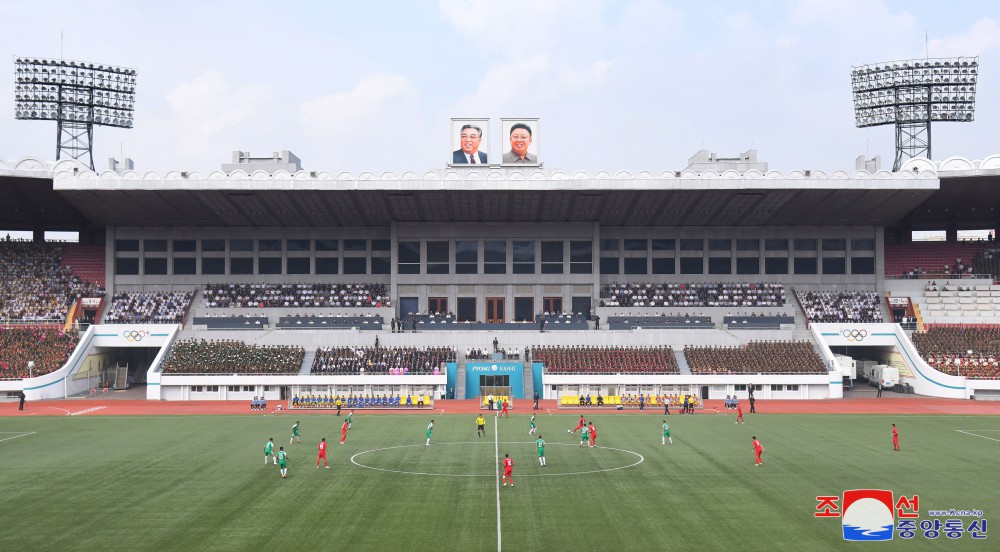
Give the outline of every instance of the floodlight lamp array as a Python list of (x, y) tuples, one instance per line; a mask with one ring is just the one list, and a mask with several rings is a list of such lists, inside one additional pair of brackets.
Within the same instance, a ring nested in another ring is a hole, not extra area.
[(134, 119), (135, 91), (137, 71), (134, 69), (73, 61), (32, 58), (16, 58), (15, 117), (19, 119), (52, 120), (126, 128), (132, 128)]
[(863, 127), (901, 123), (905, 124), (932, 121), (953, 121), (968, 122), (974, 119), (976, 88), (979, 67), (978, 58), (959, 57), (932, 59), (899, 61), (866, 65), (852, 68), (852, 87), (855, 107), (856, 127)]

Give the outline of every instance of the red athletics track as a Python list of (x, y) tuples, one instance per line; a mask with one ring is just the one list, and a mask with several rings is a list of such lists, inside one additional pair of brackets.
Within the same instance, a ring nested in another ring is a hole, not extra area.
[[(246, 415), (260, 415), (257, 411), (251, 412), (247, 401), (161, 401), (103, 399), (71, 399), (63, 400), (28, 401), (24, 411), (18, 411), (18, 402), (0, 402), (0, 417), (47, 416), (83, 416)], [(1000, 415), (1000, 403), (952, 399), (911, 397), (905, 398), (859, 398), (824, 400), (756, 400), (756, 411), (761, 414), (903, 414)], [(462, 400), (437, 400), (433, 409), (379, 409), (363, 410), (365, 415), (410, 413), (420, 415), (445, 413), (472, 414), (480, 412), (477, 399)], [(608, 408), (557, 408), (556, 400), (542, 400), (540, 404), (540, 412), (576, 414), (583, 412), (599, 412), (603, 414), (628, 415), (641, 414), (662, 415), (662, 408), (652, 407), (640, 412), (637, 408), (621, 411)], [(293, 415), (330, 415), (336, 410), (309, 410), (305, 409), (279, 412), (274, 411), (276, 404), (273, 400), (268, 406), (268, 414)], [(707, 400), (697, 415), (731, 412), (724, 409), (722, 400)], [(531, 413), (531, 400), (517, 400), (513, 414)], [(745, 401), (741, 401), (747, 413), (749, 409)], [(676, 415), (676, 409), (672, 409), (671, 415)]]

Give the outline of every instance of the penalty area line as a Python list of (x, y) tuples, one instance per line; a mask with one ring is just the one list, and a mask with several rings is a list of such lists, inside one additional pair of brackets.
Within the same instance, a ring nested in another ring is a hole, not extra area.
[[(26, 436), (32, 435), (38, 433), (36, 432), (26, 432), (21, 434), (10, 437), (0, 439), (0, 442), (6, 441)], [(5, 433), (15, 433), (13, 432), (2, 432)]]
[[(996, 442), (1000, 442), (1000, 439), (979, 435), (970, 431), (956, 429), (957, 432), (984, 439), (990, 440)], [(995, 430), (972, 430), (975, 431), (997, 431)]]

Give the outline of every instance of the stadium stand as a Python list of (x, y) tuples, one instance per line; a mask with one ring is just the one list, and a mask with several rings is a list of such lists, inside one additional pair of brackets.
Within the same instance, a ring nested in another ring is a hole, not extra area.
[(260, 346), (236, 340), (210, 340), (192, 338), (176, 342), (163, 366), (163, 373), (182, 374), (296, 374), (300, 372), (305, 353), (304, 348), (299, 346)]
[(390, 307), (392, 303), (384, 284), (345, 283), (341, 284), (329, 283), (255, 283), (249, 284), (222, 283), (207, 285), (204, 290), (204, 306), (211, 308), (235, 307), (240, 308), (265, 308), (284, 307), (289, 308), (312, 307)]
[(34, 362), (34, 367), (30, 372), (30, 376), (35, 377), (50, 373), (62, 367), (80, 340), (73, 335), (49, 328), (13, 328), (0, 326), (0, 379), (19, 378), (29, 378), (29, 371), (27, 365), (29, 361)]
[(265, 315), (232, 315), (210, 316), (195, 317), (193, 320), (194, 325), (205, 326), (210, 330), (259, 330), (266, 329), (269, 323), (269, 317)]
[(976, 257), (982, 258), (985, 251), (994, 247), (993, 243), (986, 241), (924, 242), (913, 242), (906, 244), (898, 244), (886, 239), (885, 246), (885, 275), (889, 277), (912, 278), (958, 278), (973, 272), (991, 273), (983, 267), (976, 267)]
[(751, 315), (727, 316), (724, 317), (724, 325), (729, 329), (781, 329), (781, 325), (794, 325), (794, 316), (769, 315), (753, 313)]
[(532, 361), (544, 363), (547, 374), (679, 374), (679, 369), (673, 349), (669, 346), (659, 347), (630, 347), (537, 346), (531, 349)]
[(805, 315), (809, 322), (853, 322), (876, 323), (884, 322), (878, 292), (871, 291), (798, 291), (797, 296)]
[(390, 375), (435, 374), (444, 373), (444, 363), (457, 361), (455, 349), (451, 347), (433, 347), (422, 349), (411, 347), (320, 347), (316, 350), (311, 370), (311, 374), (357, 375), (368, 375), (379, 374)]
[(914, 333), (911, 339), (926, 362), (939, 371), (953, 375), (959, 375), (974, 379), (1000, 379), (1000, 326), (992, 325), (931, 325), (923, 332)]
[(0, 288), (0, 320), (7, 322), (38, 322), (63, 324), (73, 301), (80, 296), (101, 297), (105, 294), (102, 287), (82, 281), (67, 267), (61, 266), (63, 246), (59, 243), (45, 242), (32, 242), (6, 239), (0, 242), (0, 279), (4, 283)]
[(685, 347), (684, 354), (693, 374), (804, 374), (823, 373), (827, 371), (821, 358), (810, 342), (751, 342), (742, 347)]
[(81, 281), (90, 282), (101, 287), (105, 286), (106, 277), (105, 262), (106, 249), (103, 244), (95, 244), (91, 245), (78, 243), (64, 243), (63, 247), (62, 266), (70, 269)]
[(631, 315), (623, 316), (619, 315), (609, 316), (607, 320), (608, 330), (629, 330), (637, 328), (676, 329), (714, 329), (714, 324), (711, 317), (698, 315), (694, 316), (678, 316), (661, 314), (653, 316), (635, 316)]
[(989, 318), (996, 317), (1000, 308), (1000, 285), (955, 283), (950, 281), (939, 283), (931, 280), (925, 287), (924, 315), (931, 321), (946, 318), (978, 317)]
[(786, 300), (784, 285), (778, 283), (750, 283), (746, 282), (706, 283), (608, 283), (600, 288), (600, 307), (723, 307), (754, 308), (785, 306)]
[(114, 295), (107, 314), (103, 321), (110, 324), (133, 323), (151, 323), (155, 324), (182, 323), (193, 298), (193, 292), (119, 292)]

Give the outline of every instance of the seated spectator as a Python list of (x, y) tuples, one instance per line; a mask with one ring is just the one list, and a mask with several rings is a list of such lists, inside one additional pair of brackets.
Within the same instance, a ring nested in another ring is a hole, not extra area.
[(923, 332), (914, 333), (911, 338), (919, 353), (929, 365), (942, 372), (953, 375), (959, 375), (972, 379), (1000, 379), (1000, 325), (931, 325)]
[(694, 346), (685, 347), (684, 354), (693, 374), (730, 374), (753, 373), (788, 374), (802, 374), (823, 373), (827, 371), (823, 361), (810, 342), (751, 342), (741, 347)]
[(306, 351), (300, 346), (284, 346), (278, 345), (266, 346), (252, 345), (236, 340), (200, 340), (192, 338), (175, 342), (168, 357), (163, 366), (163, 373), (168, 374), (299, 374)]
[(343, 375), (358, 374), (394, 374), (397, 370), (404, 375), (415, 374), (433, 374), (436, 369), (440, 373), (441, 367), (448, 362), (456, 362), (456, 353), (454, 347), (432, 347), (424, 349), (413, 347), (355, 347), (317, 347), (310, 373)]
[(295, 283), (291, 284), (265, 283), (237, 284), (210, 284), (206, 286), (203, 294), (205, 298), (204, 306), (211, 308), (233, 307), (242, 308), (310, 307), (391, 307), (391, 301), (385, 284), (361, 283)]
[(193, 292), (119, 292), (114, 295), (104, 322), (110, 324), (142, 323), (163, 324), (182, 324), (193, 296)]
[(865, 323), (879, 323), (883, 322), (880, 299), (876, 291), (812, 291), (806, 292), (798, 291), (797, 295), (807, 319), (811, 322), (842, 322)]
[(786, 303), (784, 285), (776, 283), (750, 283), (746, 282), (706, 283), (616, 283), (602, 285), (600, 295), (600, 306), (605, 307), (744, 307), (781, 307)]
[[(0, 326), (0, 379), (13, 379), (35, 377), (51, 373), (63, 367), (80, 340), (75, 335), (63, 333), (61, 329), (35, 327), (15, 328)], [(29, 374), (28, 361), (35, 363)]]
[(544, 363), (546, 373), (559, 374), (678, 374), (679, 369), (674, 351), (669, 347), (628, 347), (612, 346), (592, 347), (578, 346), (541, 346), (533, 348), (531, 355), (534, 362)]
[(103, 287), (84, 282), (72, 272), (71, 267), (62, 265), (63, 247), (60, 243), (13, 240), (0, 240), (0, 279), (4, 283), (0, 288), (0, 319), (37, 322), (49, 321), (60, 324), (64, 323), (70, 306), (78, 297), (104, 297)]

